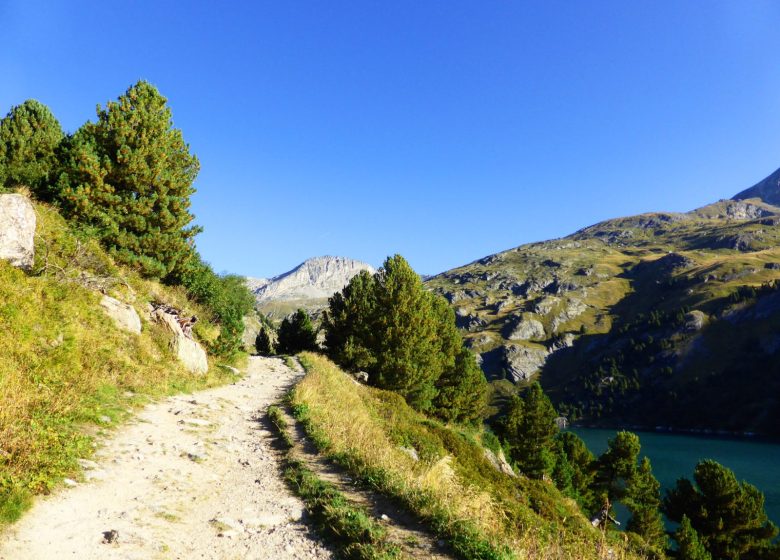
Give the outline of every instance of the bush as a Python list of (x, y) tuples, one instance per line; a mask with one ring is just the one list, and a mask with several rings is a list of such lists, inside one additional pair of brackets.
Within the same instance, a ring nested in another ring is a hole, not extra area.
[(246, 286), (243, 278), (235, 275), (218, 275), (196, 253), (179, 275), (169, 280), (182, 285), (193, 299), (206, 307), (212, 314), (211, 318), (220, 325), (220, 334), (216, 341), (209, 345), (209, 350), (219, 356), (228, 357), (234, 356), (241, 349), (244, 329), (243, 317), (252, 311), (254, 304), (254, 298)]

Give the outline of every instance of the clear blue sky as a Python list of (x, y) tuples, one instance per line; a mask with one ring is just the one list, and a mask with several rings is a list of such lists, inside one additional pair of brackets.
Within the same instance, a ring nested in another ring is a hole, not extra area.
[(205, 232), (198, 238), (199, 249), (217, 270), (262, 277), (285, 271), (311, 255), (338, 254), (379, 264), (387, 254), (402, 253), (420, 273), (435, 273), (522, 243), (562, 236), (602, 219), (653, 210), (683, 211), (735, 194), (780, 167), (780, 1), (456, 1), (452, 0), (213, 2), (135, 1), (109, 2), (0, 1), (0, 112), (31, 97), (46, 103), (70, 132), (95, 115), (95, 105), (117, 97), (139, 77), (151, 81), (170, 99), (175, 121), (203, 165), (192, 207)]

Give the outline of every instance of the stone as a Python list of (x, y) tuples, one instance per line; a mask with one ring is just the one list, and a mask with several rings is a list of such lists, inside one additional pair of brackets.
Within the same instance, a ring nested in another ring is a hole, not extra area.
[(104, 295), (99, 303), (106, 313), (114, 322), (117, 327), (128, 332), (136, 334), (140, 334), (142, 329), (141, 320), (137, 312), (133, 307), (118, 300), (110, 296)]
[(529, 380), (544, 364), (548, 355), (548, 351), (541, 348), (511, 344), (503, 346), (503, 354), (505, 369), (508, 379), (516, 383)]
[(489, 449), (485, 448), (484, 453), (485, 457), (495, 469), (502, 473), (515, 478), (517, 475), (511, 466), (507, 461), (502, 450), (499, 450), (498, 455)]
[(685, 330), (691, 332), (699, 331), (703, 328), (706, 323), (707, 318), (706, 314), (698, 310), (693, 310), (685, 315), (684, 319), (685, 321)]
[(515, 325), (508, 334), (507, 338), (510, 340), (520, 340), (543, 339), (545, 338), (545, 330), (543, 324), (539, 321), (533, 318), (521, 318)]
[(416, 450), (412, 447), (410, 447), (400, 446), (399, 449), (415, 461), (419, 461), (419, 456)]
[(158, 308), (152, 312), (152, 318), (166, 326), (173, 335), (172, 346), (177, 358), (188, 371), (199, 374), (205, 374), (208, 370), (208, 362), (206, 353), (199, 343), (185, 334), (175, 316)]
[(27, 271), (32, 269), (34, 262), (34, 237), (36, 226), (36, 216), (32, 203), (25, 197), (18, 194), (2, 194), (0, 198), (0, 259), (8, 261), (11, 265)]

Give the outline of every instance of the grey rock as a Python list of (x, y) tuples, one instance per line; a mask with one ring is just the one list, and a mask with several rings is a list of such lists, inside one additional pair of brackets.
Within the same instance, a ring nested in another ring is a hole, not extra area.
[(399, 450), (403, 452), (415, 461), (419, 461), (419, 456), (416, 450), (412, 447), (399, 446)]
[(503, 345), (503, 355), (507, 377), (515, 383), (529, 380), (544, 364), (548, 355), (547, 349), (511, 344)]
[(36, 214), (30, 201), (24, 196), (17, 194), (2, 194), (0, 198), (0, 259), (8, 261), (11, 265), (27, 271), (31, 270), (34, 262), (34, 237), (36, 226)]
[(118, 300), (110, 296), (104, 295), (99, 303), (106, 313), (114, 322), (118, 328), (136, 334), (140, 334), (142, 329), (141, 320), (137, 312), (133, 307)]
[(502, 450), (499, 450), (498, 455), (489, 449), (485, 448), (484, 451), (484, 456), (497, 471), (512, 477), (517, 477), (517, 475), (505, 458)]
[(539, 321), (533, 318), (526, 317), (517, 321), (508, 334), (507, 339), (512, 340), (520, 340), (543, 339), (545, 336), (545, 332), (543, 324)]
[(685, 321), (684, 327), (686, 331), (693, 332), (699, 331), (703, 328), (706, 323), (707, 319), (707, 315), (699, 310), (693, 310), (685, 315), (684, 319)]
[(152, 318), (167, 327), (173, 336), (172, 346), (177, 358), (188, 371), (199, 374), (205, 374), (208, 370), (208, 365), (207, 354), (197, 341), (185, 335), (180, 325), (175, 316), (159, 308), (152, 312)]
[(771, 262), (769, 263), (765, 263), (764, 268), (770, 270), (780, 270), (780, 263), (775, 262)]

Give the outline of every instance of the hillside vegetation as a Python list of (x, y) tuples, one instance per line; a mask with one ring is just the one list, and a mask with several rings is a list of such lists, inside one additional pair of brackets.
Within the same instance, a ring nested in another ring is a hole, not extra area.
[(722, 430), (780, 435), (780, 378), (775, 374), (780, 368), (780, 296), (776, 287), (780, 276), (780, 209), (757, 199), (722, 201), (686, 214), (656, 213), (605, 221), (562, 239), (526, 245), (488, 257), (429, 279), (427, 286), (450, 300), (470, 347), (480, 354), (482, 368), (494, 384), (496, 397), (513, 393), (504, 380), (522, 384), (538, 377), (559, 410), (573, 420), (594, 424)]
[[(35, 204), (38, 223), (36, 238), (36, 261), (32, 273), (28, 274), (0, 260), (0, 348), (4, 348), (0, 365), (0, 523), (16, 520), (33, 494), (46, 493), (66, 477), (79, 478), (78, 459), (89, 458), (93, 451), (93, 436), (107, 430), (152, 396), (204, 387), (228, 380), (229, 371), (212, 366), (206, 376), (194, 376), (178, 364), (169, 344), (170, 336), (162, 326), (147, 319), (146, 307), (150, 301), (162, 301), (205, 319), (196, 326), (196, 336), (207, 342), (218, 337), (219, 329), (205, 309), (188, 298), (184, 290), (144, 279), (132, 270), (116, 265), (95, 239), (78, 232), (48, 205)], [(131, 302), (143, 320), (143, 331), (139, 336), (118, 329), (98, 304), (102, 294), (95, 287)]]
[(420, 516), (463, 558), (505, 558), (570, 559), (606, 558), (610, 549), (614, 558), (637, 558), (641, 556), (624, 549), (619, 536), (594, 529), (573, 500), (566, 498), (550, 483), (523, 477), (512, 477), (500, 471), (490, 459), (498, 449), (495, 437), (485, 433), (482, 428), (448, 425), (414, 411), (399, 394), (358, 384), (323, 356), (305, 352), (300, 358), (308, 374), (295, 388), (291, 398), (292, 407), (319, 448), (337, 461), (365, 483), (388, 495), (395, 497)]

